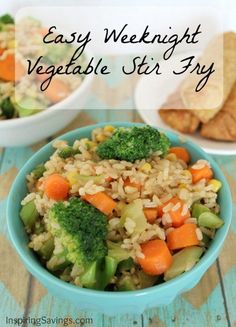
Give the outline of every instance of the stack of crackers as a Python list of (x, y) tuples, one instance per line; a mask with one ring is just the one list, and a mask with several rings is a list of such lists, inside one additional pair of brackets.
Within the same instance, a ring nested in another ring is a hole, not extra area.
[[(175, 92), (170, 95), (158, 111), (160, 116), (164, 122), (173, 128), (181, 132), (190, 134), (199, 131), (202, 136), (206, 138), (222, 141), (236, 141), (236, 33), (228, 32), (218, 37), (223, 41), (223, 60), (221, 60), (222, 70), (218, 68), (217, 72), (219, 76), (215, 75), (213, 79), (210, 78), (203, 91), (195, 94), (189, 90), (193, 90), (193, 86), (196, 81), (196, 77), (191, 76), (184, 81)], [(202, 62), (205, 62), (207, 58), (213, 58), (210, 54), (219, 52), (219, 40), (214, 39), (209, 45), (202, 56)], [(206, 109), (208, 104), (214, 102), (219, 103), (214, 108)], [(223, 73), (220, 80), (220, 70)]]

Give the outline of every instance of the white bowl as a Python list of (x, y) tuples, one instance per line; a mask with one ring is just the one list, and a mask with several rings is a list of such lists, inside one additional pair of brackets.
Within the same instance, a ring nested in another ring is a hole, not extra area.
[(56, 132), (63, 128), (72, 121), (83, 107), (86, 102), (93, 76), (94, 75), (90, 74), (86, 75), (80, 86), (73, 91), (68, 97), (52, 106), (49, 107), (41, 112), (28, 117), (19, 118), (15, 118), (7, 120), (0, 120), (0, 146), (5, 147), (20, 146), (24, 146), (32, 144), (44, 139), (52, 135)]

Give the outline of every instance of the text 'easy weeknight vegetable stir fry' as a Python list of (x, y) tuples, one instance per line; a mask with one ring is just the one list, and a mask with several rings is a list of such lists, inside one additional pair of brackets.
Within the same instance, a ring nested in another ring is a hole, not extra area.
[(193, 163), (186, 147), (171, 147), (168, 137), (150, 126), (125, 128), (116, 128), (109, 125), (102, 128), (93, 129), (91, 140), (87, 138), (75, 140), (73, 145), (59, 139), (54, 142), (55, 151), (48, 161), (37, 166), (27, 177), (29, 193), (23, 200), (20, 216), (30, 237), (29, 247), (35, 251), (42, 263), (50, 271), (61, 279), (81, 287), (111, 291), (125, 291), (146, 288), (169, 280), (189, 270), (196, 264), (207, 249), (217, 230), (224, 222), (219, 216), (220, 207), (217, 203), (217, 193), (221, 187), (221, 182), (216, 179), (208, 161), (201, 159)]

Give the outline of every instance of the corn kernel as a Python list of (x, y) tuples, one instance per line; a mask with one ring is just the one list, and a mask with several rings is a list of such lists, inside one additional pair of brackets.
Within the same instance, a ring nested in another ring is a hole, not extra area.
[(121, 212), (122, 210), (126, 205), (127, 204), (123, 201), (119, 201), (116, 206), (116, 209), (114, 209), (118, 212)]
[(7, 42), (7, 48), (12, 49), (14, 49), (16, 46), (16, 41), (15, 40), (11, 40)]
[(222, 186), (222, 184), (219, 180), (215, 179), (211, 179), (208, 184), (208, 185), (212, 185), (213, 186), (213, 190), (214, 192), (218, 192)]
[(179, 187), (180, 189), (187, 188), (186, 184), (182, 183), (178, 185), (180, 186)]
[(192, 175), (190, 171), (186, 169), (187, 170), (183, 170), (183, 175), (187, 177), (192, 177)]
[(114, 126), (110, 125), (108, 125), (104, 127), (104, 131), (107, 132), (108, 132), (112, 133), (114, 130), (115, 129)]
[(106, 136), (102, 134), (98, 134), (97, 136), (96, 134), (96, 139), (98, 142), (102, 142), (106, 140), (108, 138)]
[(88, 141), (87, 143), (88, 149), (93, 149), (98, 145), (96, 143), (92, 141)]
[(152, 167), (149, 163), (146, 163), (142, 165), (140, 169), (142, 172), (146, 173), (151, 172), (149, 171), (153, 168)]
[(71, 186), (77, 183), (78, 181), (78, 173), (75, 171), (70, 171), (72, 172), (68, 172), (66, 176)]
[(170, 153), (166, 155), (165, 159), (169, 160), (170, 161), (176, 161), (177, 159), (176, 155), (174, 153)]

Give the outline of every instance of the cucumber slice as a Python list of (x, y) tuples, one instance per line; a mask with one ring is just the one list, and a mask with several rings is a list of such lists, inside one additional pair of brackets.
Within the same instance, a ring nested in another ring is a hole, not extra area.
[(224, 221), (219, 217), (213, 213), (211, 212), (204, 212), (199, 216), (198, 221), (199, 226), (203, 226), (204, 227), (216, 229), (221, 227), (224, 223)]
[(173, 262), (170, 268), (165, 272), (164, 276), (164, 280), (167, 281), (178, 276), (184, 272), (190, 270), (199, 260), (204, 250), (200, 247), (196, 246), (192, 246), (184, 249), (180, 251), (173, 256)]

